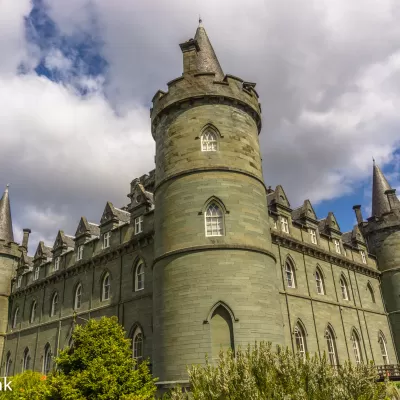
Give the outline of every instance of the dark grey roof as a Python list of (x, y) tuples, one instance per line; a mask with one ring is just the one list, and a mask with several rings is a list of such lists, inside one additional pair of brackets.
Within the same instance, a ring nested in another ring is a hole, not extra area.
[(65, 238), (64, 242), (67, 246), (68, 248), (72, 247), (73, 248), (75, 247), (75, 243), (74, 241), (75, 237), (70, 235), (66, 235), (65, 233), (64, 238)]
[(113, 212), (114, 210), (115, 215), (118, 219), (120, 221), (125, 222), (129, 222), (130, 220), (130, 213), (121, 209), (114, 207)]
[(372, 201), (372, 216), (380, 216), (384, 213), (390, 211), (390, 206), (388, 200), (387, 195), (385, 195), (385, 191), (391, 189), (390, 185), (386, 179), (378, 165), (377, 166), (374, 161), (373, 168), (373, 178)]
[(347, 232), (343, 233), (341, 238), (343, 243), (346, 243), (351, 244), (352, 242), (352, 231)]
[(4, 240), (7, 242), (13, 242), (14, 240), (12, 225), (11, 212), (9, 197), (8, 190), (8, 184), (0, 201), (0, 239)]
[(300, 219), (303, 212), (303, 206), (301, 206), (297, 208), (293, 210), (292, 209), (291, 216), (292, 216), (292, 220), (296, 220)]
[(215, 80), (221, 80), (225, 77), (221, 67), (213, 48), (207, 34), (204, 28), (200, 22), (195, 35), (195, 39), (199, 45), (200, 51), (198, 52), (196, 61), (197, 63), (197, 72), (215, 72)]
[(90, 234), (93, 236), (99, 236), (100, 234), (100, 229), (99, 225), (98, 225), (94, 223), (88, 222), (89, 230)]

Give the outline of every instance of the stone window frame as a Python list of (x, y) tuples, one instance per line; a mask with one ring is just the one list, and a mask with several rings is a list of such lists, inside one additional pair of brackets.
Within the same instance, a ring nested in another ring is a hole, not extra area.
[(142, 214), (134, 219), (134, 234), (136, 235), (143, 232), (143, 224), (144, 218)]
[(382, 331), (379, 331), (378, 334), (378, 343), (380, 347), (381, 353), (381, 357), (382, 355), (384, 365), (389, 365), (390, 363), (388, 354), (387, 349), (387, 344), (386, 339)]
[(138, 364), (142, 362), (144, 358), (144, 339), (143, 330), (139, 324), (138, 323), (134, 329), (132, 336), (132, 357), (136, 362)]
[(340, 240), (335, 238), (334, 237), (333, 242), (335, 246), (335, 251), (337, 254), (341, 254), (341, 251)]
[(338, 355), (337, 351), (336, 340), (336, 335), (334, 330), (331, 324), (328, 324), (325, 330), (324, 338), (326, 339), (326, 342), (328, 350), (328, 359), (331, 365), (335, 366), (339, 365)]
[(103, 234), (102, 248), (105, 249), (110, 247), (111, 231), (108, 231)]
[(200, 146), (201, 152), (208, 153), (217, 152), (219, 149), (219, 142), (222, 137), (218, 129), (213, 125), (209, 123), (204, 126), (201, 133), (200, 138)]
[(75, 287), (74, 294), (74, 299), (73, 308), (74, 310), (78, 310), (81, 308), (82, 304), (82, 295), (83, 287), (81, 282), (78, 282)]
[(79, 261), (83, 259), (83, 257), (84, 245), (82, 244), (83, 245), (79, 245), (77, 248), (76, 261)]
[(280, 220), (281, 230), (282, 232), (288, 234), (290, 233), (289, 224), (289, 218), (285, 216), (280, 216)]
[[(293, 260), (290, 256), (288, 256), (285, 261), (284, 268), (284, 272), (285, 276), (286, 286), (291, 289), (295, 289), (297, 286), (296, 281), (295, 264)], [(291, 277), (288, 277), (290, 273)]]
[[(324, 275), (320, 266), (318, 265), (317, 264), (315, 271), (314, 277), (315, 277), (317, 292), (317, 294), (321, 295), (325, 295), (326, 294), (325, 285)], [(320, 291), (319, 288), (319, 286), (320, 287)]]
[[(140, 258), (136, 261), (134, 269), (134, 290), (135, 292), (139, 291), (144, 290), (145, 286), (145, 265), (144, 261)], [(138, 269), (140, 268), (141, 270)], [(141, 283), (140, 285), (138, 284)]]
[(367, 264), (367, 261), (365, 251), (361, 250), (360, 253), (362, 261), (363, 264)]
[(17, 278), (17, 283), (16, 285), (17, 289), (21, 287), (22, 281), (22, 275), (19, 275)]
[(12, 329), (16, 329), (18, 324), (18, 318), (19, 310), (19, 306), (17, 306), (14, 311), (12, 321)]
[(22, 372), (24, 372), (30, 369), (30, 364), (31, 360), (30, 351), (28, 347), (26, 347), (23, 354)]
[(343, 273), (342, 273), (340, 277), (339, 282), (341, 290), (342, 298), (343, 300), (350, 301), (350, 297), (349, 293), (348, 284), (347, 280)]
[(52, 354), (51, 347), (49, 343), (46, 343), (44, 350), (43, 362), (42, 367), (42, 372), (45, 376), (46, 375), (50, 372), (51, 368)]
[(9, 351), (8, 350), (6, 358), (5, 371), (5, 375), (6, 377), (10, 376), (11, 372), (12, 362), (11, 352)]
[(34, 299), (32, 302), (30, 310), (30, 314), (29, 321), (30, 324), (34, 323), (34, 322), (36, 318), (37, 305), (37, 301)]
[[(103, 274), (101, 282), (101, 301), (106, 301), (110, 299), (111, 297), (111, 276), (108, 270), (106, 270)], [(106, 286), (106, 281), (108, 278), (108, 283)], [(106, 293), (108, 293), (107, 297), (106, 298)], [(106, 292), (106, 290), (107, 286), (108, 288)]]
[(355, 328), (353, 327), (351, 331), (350, 340), (351, 341), (354, 355), (356, 364), (362, 364), (363, 362), (363, 358), (361, 348), (361, 343), (360, 336)]
[(51, 299), (50, 316), (51, 317), (55, 316), (57, 312), (58, 300), (58, 298), (59, 296), (57, 291), (55, 291), (52, 295)]
[(366, 287), (369, 292), (371, 300), (375, 305), (376, 301), (374, 290), (372, 285), (370, 281), (368, 281)]
[(317, 232), (317, 230), (313, 228), (309, 228), (310, 239), (312, 244), (317, 245), (318, 245)]
[(307, 334), (305, 327), (303, 323), (299, 318), (294, 326), (293, 335), (295, 339), (295, 346), (297, 351), (301, 356), (304, 360), (306, 358), (307, 348), (307, 342), (306, 338)]
[(38, 266), (37, 266), (34, 268), (33, 281), (35, 281), (39, 279), (40, 270), (40, 267)]
[(62, 257), (59, 256), (55, 257), (54, 262), (54, 271), (58, 271), (60, 268), (61, 258)]

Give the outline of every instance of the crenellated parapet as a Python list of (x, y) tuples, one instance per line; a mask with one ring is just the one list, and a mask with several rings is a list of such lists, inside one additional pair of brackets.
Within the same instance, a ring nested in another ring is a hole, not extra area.
[(3, 256), (15, 259), (19, 259), (21, 256), (21, 251), (20, 246), (18, 243), (14, 242), (8, 242), (4, 240), (0, 239), (0, 254)]
[(245, 111), (251, 115), (255, 121), (260, 133), (261, 127), (261, 107), (258, 100), (258, 95), (255, 89), (255, 83), (246, 82), (240, 78), (231, 75), (227, 75), (220, 81), (215, 79), (215, 73), (211, 72), (201, 72), (192, 74), (186, 74), (168, 83), (168, 92), (158, 91), (153, 98), (153, 108), (151, 109), (152, 129), (153, 138), (161, 118), (173, 110), (189, 108), (197, 105), (210, 104), (226, 104)]

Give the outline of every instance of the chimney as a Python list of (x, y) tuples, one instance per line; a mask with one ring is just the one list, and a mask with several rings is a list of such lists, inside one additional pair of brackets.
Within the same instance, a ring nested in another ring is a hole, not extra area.
[(21, 247), (24, 247), (27, 251), (28, 249), (28, 244), (29, 236), (31, 232), (31, 230), (27, 228), (23, 229), (23, 238)]
[(390, 209), (391, 210), (393, 210), (395, 208), (396, 194), (396, 189), (389, 189), (384, 192), (387, 197), (389, 203)]
[(358, 225), (363, 223), (363, 218), (361, 210), (361, 205), (356, 205), (352, 207), (355, 212)]

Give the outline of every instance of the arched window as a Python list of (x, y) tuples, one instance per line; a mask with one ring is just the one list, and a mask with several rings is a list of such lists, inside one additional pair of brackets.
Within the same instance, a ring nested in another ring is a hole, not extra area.
[(14, 312), (13, 317), (12, 323), (12, 327), (14, 330), (17, 326), (18, 322), (19, 311), (19, 307), (17, 307)]
[(12, 362), (11, 353), (9, 352), (8, 351), (6, 361), (5, 376), (10, 376), (12, 372)]
[(210, 129), (207, 129), (201, 136), (201, 150), (204, 152), (213, 151), (217, 151), (217, 134)]
[(306, 357), (306, 348), (305, 333), (303, 327), (299, 324), (301, 323), (297, 323), (294, 329), (294, 333), (296, 344), (296, 348), (298, 353), (304, 358)]
[(37, 305), (37, 302), (34, 300), (32, 303), (31, 307), (30, 318), (30, 323), (33, 323), (35, 321)]
[(110, 280), (110, 276), (108, 272), (104, 275), (102, 283), (102, 301), (108, 300), (110, 297), (110, 287), (111, 289)]
[(342, 297), (344, 300), (349, 300), (348, 291), (347, 282), (343, 275), (342, 275), (340, 279), (340, 285), (341, 289)]
[(354, 354), (356, 364), (360, 364), (362, 361), (362, 357), (361, 353), (360, 342), (359, 337), (356, 331), (355, 332), (354, 328), (351, 334), (351, 338), (352, 346)]
[(144, 288), (144, 277), (145, 279), (144, 270), (144, 263), (141, 261), (139, 261), (135, 269), (135, 291), (143, 290)]
[(23, 363), (23, 367), (22, 372), (23, 372), (30, 369), (30, 363), (31, 359), (30, 355), (29, 348), (27, 348), (24, 350)]
[(387, 351), (386, 341), (383, 334), (381, 332), (379, 333), (378, 342), (380, 346), (381, 353), (383, 360), (384, 365), (388, 365), (389, 363), (389, 359)]
[(294, 268), (292, 262), (288, 259), (285, 264), (285, 271), (287, 284), (288, 288), (295, 288), (295, 279)]
[(315, 276), (317, 292), (318, 294), (323, 295), (325, 294), (324, 286), (323, 277), (322, 273), (318, 267), (315, 272)]
[(374, 292), (372, 287), (370, 283), (368, 281), (367, 288), (368, 289), (370, 296), (371, 300), (374, 304), (376, 302)]
[(47, 343), (45, 347), (43, 362), (43, 371), (44, 375), (48, 375), (51, 369), (52, 356), (51, 349), (50, 345)]
[(54, 293), (52, 298), (51, 307), (50, 315), (51, 317), (55, 315), (57, 311), (58, 305), (58, 292)]
[(334, 334), (330, 326), (329, 325), (325, 332), (325, 336), (327, 343), (328, 355), (329, 361), (332, 366), (336, 366), (338, 363), (336, 347), (335, 341)]
[(215, 361), (219, 358), (219, 354), (221, 350), (225, 352), (229, 349), (234, 350), (234, 342), (233, 329), (232, 318), (228, 310), (224, 306), (220, 305), (213, 311), (210, 322), (211, 327), (212, 357)]
[(75, 310), (80, 308), (81, 306), (82, 287), (82, 286), (79, 282), (75, 290), (74, 304), (74, 308)]
[(205, 212), (205, 228), (207, 237), (216, 236), (224, 236), (224, 227), (223, 212), (220, 206), (215, 202), (211, 202), (213, 203), (209, 204)]
[(140, 363), (143, 359), (143, 335), (142, 331), (138, 326), (134, 332), (132, 339), (133, 353), (133, 358), (137, 361), (135, 362)]

